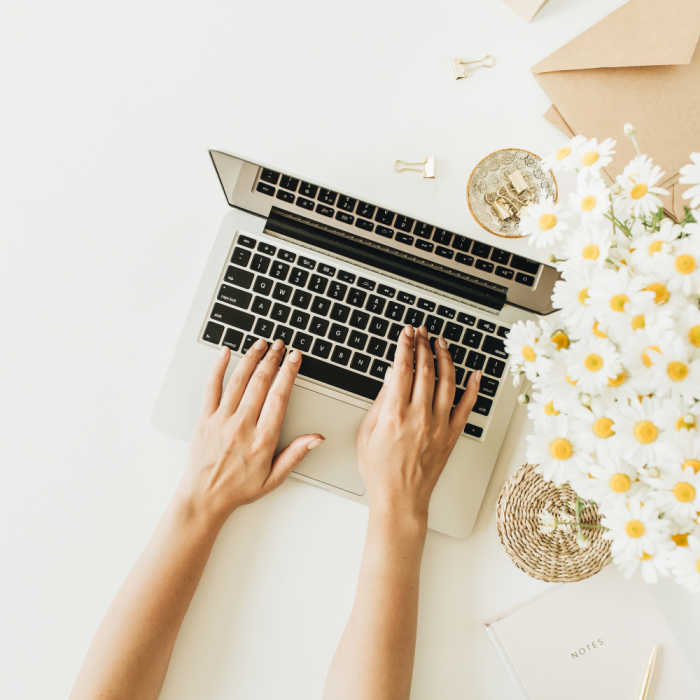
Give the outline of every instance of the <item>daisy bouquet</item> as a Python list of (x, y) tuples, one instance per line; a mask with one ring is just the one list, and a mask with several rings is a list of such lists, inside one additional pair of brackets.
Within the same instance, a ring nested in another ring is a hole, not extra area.
[[(530, 388), (521, 397), (535, 426), (528, 439), (528, 458), (545, 478), (559, 484), (568, 482), (581, 499), (597, 502), (615, 562), (629, 577), (638, 571), (648, 583), (668, 574), (697, 592), (700, 587), (700, 223), (700, 154), (691, 154), (692, 163), (681, 170), (681, 183), (692, 185), (683, 195), (690, 200), (682, 222), (667, 218), (662, 207), (662, 170), (640, 151), (613, 183), (606, 180), (604, 168), (612, 161), (616, 143), (610, 139), (601, 142), (578, 135), (544, 162), (545, 167), (577, 172), (577, 188), (564, 204), (544, 199), (522, 211), (520, 228), (534, 246), (553, 246), (552, 260), (562, 275), (553, 292), (554, 307), (561, 310), (550, 320), (518, 322), (511, 330), (506, 343), (516, 381), (530, 381)], [(624, 128), (637, 147), (633, 127)], [(585, 546), (585, 532), (578, 539)]]

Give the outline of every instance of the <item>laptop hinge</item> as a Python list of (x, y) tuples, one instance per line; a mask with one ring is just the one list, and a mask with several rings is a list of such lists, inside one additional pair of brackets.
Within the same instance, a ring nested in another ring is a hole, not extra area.
[(318, 249), (357, 264), (427, 288), (439, 291), (457, 299), (482, 307), (494, 312), (500, 312), (506, 301), (507, 291), (505, 287), (435, 263), (385, 245), (361, 237), (277, 208), (273, 207), (264, 230)]

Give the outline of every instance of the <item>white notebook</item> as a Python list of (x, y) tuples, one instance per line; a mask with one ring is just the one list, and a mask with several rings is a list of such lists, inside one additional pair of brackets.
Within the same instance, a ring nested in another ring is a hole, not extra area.
[(683, 650), (676, 640), (665, 618), (651, 596), (647, 585), (640, 582), (622, 580), (616, 572), (606, 570), (584, 582), (558, 585), (534, 599), (486, 623), (486, 628), (523, 698), (530, 700), (637, 700), (652, 646), (659, 643), (660, 649), (649, 700), (699, 700), (700, 685)]

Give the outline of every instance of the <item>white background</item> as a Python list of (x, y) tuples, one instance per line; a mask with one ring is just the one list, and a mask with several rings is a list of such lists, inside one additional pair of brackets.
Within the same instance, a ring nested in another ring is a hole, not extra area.
[[(0, 16), (0, 214), (1, 394), (2, 536), (0, 696), (4, 698), (66, 697), (96, 625), (162, 512), (184, 463), (185, 445), (153, 431), (150, 412), (225, 205), (206, 151), (213, 146), (246, 155), (472, 235), (480, 235), (464, 206), (465, 177), (479, 158), (498, 147), (518, 145), (543, 153), (563, 140), (541, 117), (549, 102), (529, 73), (530, 66), (617, 6), (622, 0), (552, 0), (529, 26), (498, 1), (306, 3), (142, 2), (6, 2)], [(222, 533), (180, 634), (163, 698), (312, 698), (320, 696), (325, 672), (352, 601), (367, 514), (363, 507), (292, 480), (275, 494), (235, 514)], [(494, 505), (504, 479), (522, 460), (523, 412), (519, 412), (502, 453), (473, 537), (462, 542), (431, 534), (426, 547), (413, 698), (508, 698), (511, 688), (481, 628), (481, 621), (542, 588), (512, 567), (496, 539)], [(496, 57), (497, 67), (456, 83), (449, 66), (451, 56), (476, 57), (488, 52)], [(438, 179), (432, 183), (391, 170), (394, 158), (420, 159), (431, 152), (437, 157)]]

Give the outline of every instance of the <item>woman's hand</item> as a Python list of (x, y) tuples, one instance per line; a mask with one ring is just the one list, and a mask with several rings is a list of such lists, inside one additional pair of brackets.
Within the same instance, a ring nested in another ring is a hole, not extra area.
[(481, 373), (473, 373), (458, 404), (452, 409), (455, 392), (455, 370), (444, 339), (440, 338), (435, 343), (438, 379), (436, 383), (433, 355), (425, 328), (416, 329), (408, 325), (401, 334), (393, 367), (375, 403), (366, 415), (358, 434), (359, 468), (366, 485), (370, 509), (406, 513), (426, 520), (430, 497), (434, 487), (459, 436), (463, 430), (476, 399)]
[(291, 392), (302, 358), (295, 349), (283, 361), (284, 343), (277, 339), (268, 350), (268, 343), (261, 339), (252, 346), (237, 365), (225, 387), (223, 381), (230, 357), (230, 351), (225, 347), (216, 363), (207, 388), (203, 410), (191, 444), (189, 464), (180, 489), (191, 506), (222, 522), (237, 506), (251, 502), (279, 486), (310, 450), (319, 445), (324, 438), (319, 434), (300, 436), (274, 456)]

